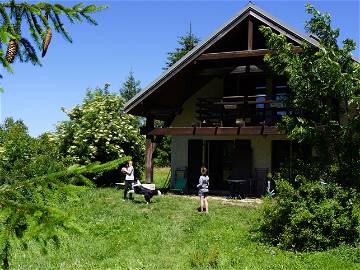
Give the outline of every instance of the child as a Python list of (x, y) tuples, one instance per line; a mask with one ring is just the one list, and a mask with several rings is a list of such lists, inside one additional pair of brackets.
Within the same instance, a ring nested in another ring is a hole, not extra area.
[(202, 166), (201, 169), (201, 175), (199, 179), (199, 183), (197, 186), (199, 189), (200, 205), (200, 211), (203, 212), (205, 206), (205, 212), (208, 213), (208, 206), (207, 195), (209, 191), (209, 178), (207, 174), (207, 168), (204, 166)]
[[(126, 174), (125, 179), (124, 196), (124, 201), (127, 197), (126, 196), (128, 191), (133, 189), (132, 186), (134, 183), (134, 171), (133, 164), (132, 160), (130, 160), (126, 168), (122, 168), (122, 170), (121, 171)], [(132, 193), (129, 192), (129, 198), (132, 199)]]

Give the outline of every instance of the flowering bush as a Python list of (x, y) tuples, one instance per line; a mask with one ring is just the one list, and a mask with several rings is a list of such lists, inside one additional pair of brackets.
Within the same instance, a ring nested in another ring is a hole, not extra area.
[[(60, 145), (60, 151), (71, 161), (80, 164), (88, 164), (95, 161), (106, 162), (126, 156), (131, 156), (134, 161), (135, 167), (135, 171), (138, 177), (142, 170), (144, 161), (144, 153), (145, 149), (144, 142), (144, 136), (140, 135), (138, 119), (134, 116), (123, 113), (122, 110), (124, 103), (124, 99), (120, 96), (108, 92), (98, 88), (92, 91), (88, 90), (86, 95), (82, 104), (76, 106), (70, 110), (62, 110), (68, 115), (69, 120), (59, 123), (57, 127), (57, 134)], [(115, 173), (116, 177), (120, 174)]]

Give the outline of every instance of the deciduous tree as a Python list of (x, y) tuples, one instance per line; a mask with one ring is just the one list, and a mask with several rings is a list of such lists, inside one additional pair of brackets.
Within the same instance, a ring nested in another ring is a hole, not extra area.
[(262, 27), (268, 46), (276, 52), (265, 57), (265, 61), (272, 67), (275, 72), (288, 78), (288, 83), (291, 93), (288, 105), (291, 113), (283, 118), (279, 127), (286, 131), (290, 138), (299, 142), (306, 142), (311, 145), (316, 156), (311, 162), (319, 167), (317, 178), (327, 175), (332, 179), (343, 185), (360, 187), (360, 95), (360, 65), (352, 57), (351, 53), (355, 48), (355, 42), (349, 38), (342, 42), (343, 46), (339, 46), (337, 40), (340, 30), (331, 28), (331, 21), (329, 13), (322, 14), (311, 6), (307, 4), (307, 12), (313, 16), (306, 24), (306, 29), (308, 33), (318, 37), (319, 43), (318, 47), (308, 43), (301, 44), (301, 53), (294, 53), (294, 46), (286, 41), (286, 36), (274, 34), (270, 28)]
[[(140, 173), (142, 170), (144, 154), (144, 138), (140, 134), (138, 127), (138, 121), (136, 117), (122, 112), (124, 100), (121, 96), (104, 91), (103, 89), (97, 88), (98, 89), (88, 91), (82, 104), (76, 106), (70, 110), (64, 110), (70, 119), (62, 122), (58, 125), (57, 132), (62, 154), (74, 162), (80, 164), (88, 164), (95, 161), (105, 162), (120, 158), (126, 155), (132, 157), (134, 161), (136, 172)], [(106, 184), (105, 179), (103, 178), (100, 184)], [(119, 173), (112, 176), (119, 177)], [(114, 181), (116, 178), (108, 180)]]
[(330, 15), (317, 11), (312, 5), (307, 5), (307, 12), (312, 16), (306, 25), (307, 32), (318, 37), (318, 46), (304, 42), (299, 53), (294, 53), (294, 45), (288, 42), (285, 36), (274, 33), (270, 28), (264, 27), (260, 30), (264, 33), (269, 48), (273, 50), (273, 54), (265, 56), (265, 60), (277, 74), (286, 76), (291, 93), (287, 103), (290, 113), (283, 117), (278, 127), (286, 132), (291, 140), (298, 142), (305, 142), (312, 147), (313, 153), (309, 160), (300, 160), (296, 162), (291, 176), (279, 174), (274, 177), (278, 189), (275, 197), (265, 201), (259, 228), (263, 239), (286, 249), (303, 250), (315, 250), (331, 248), (344, 243), (352, 244), (359, 241), (359, 196), (354, 188), (360, 189), (360, 65), (350, 56), (356, 45), (351, 39), (343, 40), (341, 47), (338, 43), (339, 29), (332, 29)]

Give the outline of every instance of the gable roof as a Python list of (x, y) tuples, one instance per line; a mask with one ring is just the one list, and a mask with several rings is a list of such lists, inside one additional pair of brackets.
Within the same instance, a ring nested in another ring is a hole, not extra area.
[(249, 2), (247, 5), (206, 39), (190, 51), (178, 61), (164, 72), (156, 79), (140, 92), (125, 104), (124, 112), (129, 113), (133, 113), (136, 107), (143, 101), (153, 93), (162, 85), (175, 75), (187, 65), (195, 60), (204, 52), (231, 30), (240, 23), (250, 16), (255, 18), (274, 29), (283, 34), (290, 39), (298, 43), (305, 41), (315, 46), (319, 46), (318, 41), (313, 38), (303, 34), (304, 33), (299, 32), (268, 13), (260, 8)]

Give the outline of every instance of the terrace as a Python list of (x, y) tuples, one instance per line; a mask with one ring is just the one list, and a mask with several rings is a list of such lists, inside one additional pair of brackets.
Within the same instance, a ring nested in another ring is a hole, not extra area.
[(226, 96), (219, 98), (197, 98), (197, 107), (196, 114), (197, 126), (204, 127), (210, 127), (214, 126), (219, 127), (234, 127), (257, 126), (274, 126), (277, 121), (279, 121), (282, 116), (288, 113), (286, 106), (286, 101), (289, 95), (285, 93), (280, 93), (282, 94), (270, 95), (263, 94), (244, 96)]

